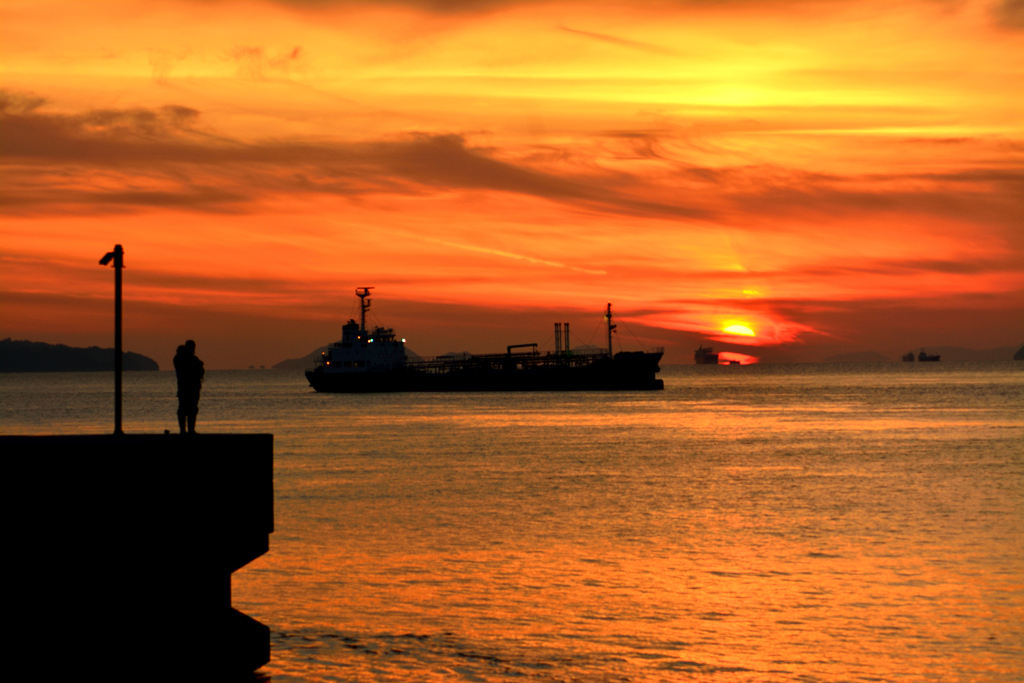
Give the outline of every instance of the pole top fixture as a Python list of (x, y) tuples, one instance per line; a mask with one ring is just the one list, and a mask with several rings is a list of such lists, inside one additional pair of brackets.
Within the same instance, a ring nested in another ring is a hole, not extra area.
[(99, 262), (100, 265), (107, 265), (111, 260), (115, 261), (113, 267), (118, 268), (123, 266), (123, 249), (121, 245), (117, 244), (112, 252), (108, 252)]

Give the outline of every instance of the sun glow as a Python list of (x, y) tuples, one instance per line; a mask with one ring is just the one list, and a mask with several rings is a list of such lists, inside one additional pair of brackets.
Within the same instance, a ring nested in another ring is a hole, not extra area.
[(755, 364), (761, 361), (759, 357), (737, 352), (732, 352), (724, 351), (719, 353), (719, 364), (737, 364), (744, 365)]
[(755, 333), (747, 326), (739, 324), (733, 324), (724, 328), (723, 332), (734, 335), (754, 337)]

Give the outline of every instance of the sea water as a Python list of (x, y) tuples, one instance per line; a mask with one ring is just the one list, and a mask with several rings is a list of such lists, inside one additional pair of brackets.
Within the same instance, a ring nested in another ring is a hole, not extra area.
[[(272, 628), (272, 660), (261, 672), (274, 681), (1024, 681), (1024, 362), (969, 364), (794, 365), (665, 367), (663, 392), (321, 395), (308, 388), (301, 374), (270, 371), (208, 371), (197, 426), (207, 432), (269, 432), (275, 435), (275, 530), (269, 553), (233, 575), (233, 604)], [(112, 430), (112, 379), (107, 373), (3, 375), (0, 379), (0, 430), (4, 433), (100, 433)], [(126, 373), (124, 424), (127, 432), (176, 431), (173, 373)]]

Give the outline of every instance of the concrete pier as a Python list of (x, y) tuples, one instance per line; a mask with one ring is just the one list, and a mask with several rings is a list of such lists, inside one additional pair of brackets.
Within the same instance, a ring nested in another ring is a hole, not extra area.
[(5, 472), (6, 547), (8, 624), (15, 630), (8, 637), (7, 650), (39, 674), (94, 674), (102, 678), (201, 680), (212, 673), (224, 677), (250, 673), (269, 661), (269, 629), (231, 607), (231, 574), (266, 552), (273, 527), (273, 435), (206, 434), (189, 436), (173, 435), (101, 436), (0, 436)]

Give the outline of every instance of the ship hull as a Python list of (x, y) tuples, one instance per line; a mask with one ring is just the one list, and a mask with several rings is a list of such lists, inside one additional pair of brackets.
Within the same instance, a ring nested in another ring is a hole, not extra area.
[(483, 392), (660, 390), (664, 388), (663, 381), (655, 377), (661, 353), (619, 353), (613, 359), (605, 357), (583, 366), (538, 365), (509, 369), (454, 367), (448, 371), (436, 372), (427, 371), (411, 366), (380, 372), (327, 372), (321, 367), (305, 373), (310, 384), (317, 392), (338, 393), (419, 392)]

